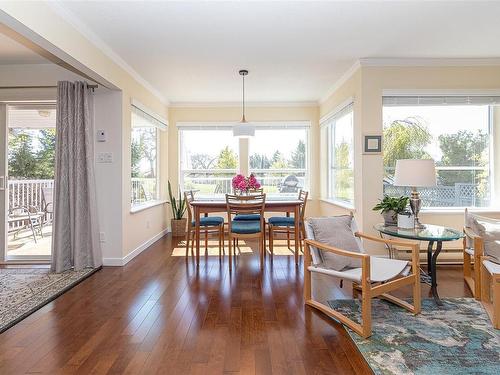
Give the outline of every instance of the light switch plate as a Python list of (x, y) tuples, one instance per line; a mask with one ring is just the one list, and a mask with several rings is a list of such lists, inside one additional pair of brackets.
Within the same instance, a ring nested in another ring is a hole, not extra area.
[(109, 152), (99, 152), (97, 155), (97, 163), (112, 163), (113, 161), (113, 153)]
[(105, 130), (101, 129), (97, 131), (97, 141), (100, 142), (105, 142), (106, 140), (106, 134)]

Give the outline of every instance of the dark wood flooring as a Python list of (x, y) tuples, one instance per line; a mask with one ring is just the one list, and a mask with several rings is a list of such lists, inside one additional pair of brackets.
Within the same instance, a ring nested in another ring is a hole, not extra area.
[[(272, 265), (267, 261), (264, 272), (260, 271), (256, 252), (240, 255), (231, 275), (228, 271), (227, 257), (221, 264), (217, 256), (202, 259), (197, 270), (192, 259), (170, 255), (177, 243), (169, 237), (164, 237), (124, 267), (106, 267), (4, 333), (0, 335), (0, 374), (123, 374), (272, 374), (370, 374), (370, 369), (345, 331), (339, 324), (302, 303), (302, 267), (296, 269), (292, 256), (276, 256)], [(440, 296), (471, 296), (461, 279), (461, 267), (446, 266), (438, 270)], [(344, 289), (333, 290), (341, 298)], [(423, 285), (425, 297), (429, 287)]]

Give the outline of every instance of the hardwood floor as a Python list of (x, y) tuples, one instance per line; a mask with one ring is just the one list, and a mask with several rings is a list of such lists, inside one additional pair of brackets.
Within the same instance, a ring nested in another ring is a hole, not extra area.
[[(178, 242), (165, 236), (124, 267), (106, 267), (4, 333), (0, 335), (0, 374), (23, 374), (27, 373), (68, 374), (208, 374), (234, 373), (245, 374), (370, 374), (370, 369), (342, 327), (337, 323), (303, 304), (302, 293), (302, 268), (295, 269), (293, 256), (275, 256), (272, 266), (267, 258), (265, 269), (261, 274), (257, 253), (248, 252), (238, 257), (232, 273), (228, 271), (227, 256), (221, 264), (217, 255), (202, 259), (197, 270), (191, 257), (186, 263), (184, 256), (170, 256)], [(440, 296), (471, 296), (461, 277), (461, 268), (448, 266), (438, 271)], [(349, 288), (332, 290), (339, 297)], [(423, 296), (427, 296), (428, 287), (424, 285)], [(177, 248), (175, 254), (185, 254)]]

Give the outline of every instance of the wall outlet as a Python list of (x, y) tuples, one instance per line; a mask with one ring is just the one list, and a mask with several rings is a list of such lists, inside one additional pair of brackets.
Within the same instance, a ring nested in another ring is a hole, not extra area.
[(113, 153), (109, 152), (100, 152), (98, 153), (97, 154), (97, 163), (112, 163), (113, 161)]
[(106, 242), (105, 238), (105, 234), (104, 232), (100, 232), (99, 235), (99, 239), (101, 243), (102, 243)]

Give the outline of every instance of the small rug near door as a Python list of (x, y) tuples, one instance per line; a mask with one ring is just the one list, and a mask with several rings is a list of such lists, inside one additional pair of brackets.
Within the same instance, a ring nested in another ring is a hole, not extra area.
[(57, 297), (74, 286), (97, 270), (88, 268), (81, 271), (67, 271), (59, 274), (50, 272), (50, 269), (30, 268), (2, 268), (0, 271), (0, 333), (4, 331)]
[[(372, 306), (372, 337), (363, 339), (349, 329), (347, 331), (372, 369), (377, 374), (444, 374), (500, 374), (500, 331), (494, 329), (482, 305), (472, 298), (454, 298), (452, 299), (443, 299), (444, 306), (439, 307), (429, 298), (422, 301), (422, 314), (415, 316), (399, 307), (382, 300), (374, 300)], [(329, 302), (330, 306), (359, 322), (360, 312), (360, 302), (356, 300), (338, 300)]]

